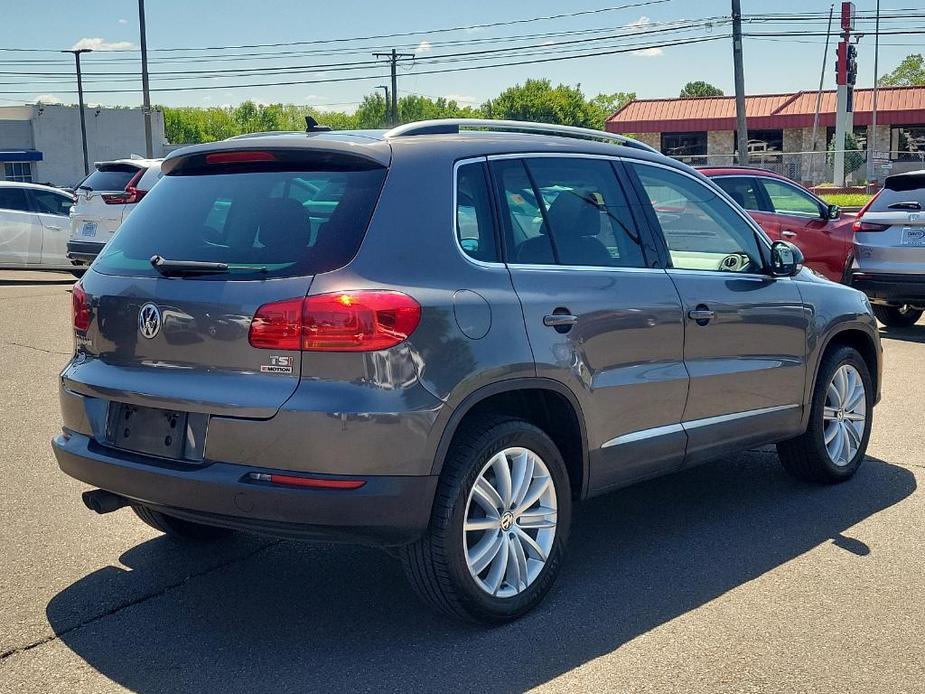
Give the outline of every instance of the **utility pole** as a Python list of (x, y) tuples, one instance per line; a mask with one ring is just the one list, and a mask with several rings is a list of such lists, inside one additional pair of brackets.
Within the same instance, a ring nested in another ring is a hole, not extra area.
[(146, 156), (150, 160), (154, 155), (153, 148), (153, 143), (149, 86), (149, 80), (147, 62), (146, 32), (145, 17), (144, 0), (138, 0), (139, 14), (141, 60), (142, 74), (143, 102), (143, 109), (145, 136)]
[(79, 105), (79, 111), (83, 154), (84, 174), (89, 176), (89, 165), (88, 148), (85, 119), (85, 109), (82, 85), (82, 77), (80, 59), (80, 54), (92, 52), (92, 49), (84, 49), (63, 50), (60, 52), (73, 54), (75, 58)]
[(737, 126), (738, 147), (737, 162), (740, 165), (748, 165), (748, 141), (744, 79), (741, 14), (740, 0), (732, 0), (733, 40), (733, 48)]
[(384, 58), (388, 59), (390, 63), (391, 79), (391, 125), (398, 125), (399, 116), (398, 111), (397, 80), (397, 64), (399, 60), (407, 58), (413, 59), (416, 56), (412, 53), (398, 53), (394, 48), (388, 53), (374, 53), (373, 56), (379, 58)]
[(386, 85), (378, 85), (374, 88), (384, 90), (384, 95), (386, 114), (386, 118), (389, 123), (393, 122), (392, 121), (391, 114), (391, 107), (389, 87)]

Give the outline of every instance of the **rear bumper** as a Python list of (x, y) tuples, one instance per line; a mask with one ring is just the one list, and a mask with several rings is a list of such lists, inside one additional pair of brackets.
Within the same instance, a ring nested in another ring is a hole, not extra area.
[(70, 260), (83, 262), (89, 264), (94, 260), (104, 247), (105, 243), (82, 241), (68, 241), (67, 246), (67, 256)]
[(878, 273), (854, 272), (850, 275), (849, 282), (850, 286), (863, 292), (873, 301), (897, 304), (911, 304), (925, 307), (925, 275), (882, 274)]
[(378, 545), (396, 545), (416, 540), (427, 527), (437, 482), (437, 476), (367, 476), (363, 487), (356, 490), (321, 490), (284, 487), (249, 480), (249, 472), (276, 472), (272, 470), (225, 463), (208, 463), (200, 465), (177, 464), (125, 453), (101, 446), (86, 435), (66, 431), (51, 442), (61, 471), (81, 481), (182, 518), (202, 523), (273, 536), (326, 541), (342, 541)]

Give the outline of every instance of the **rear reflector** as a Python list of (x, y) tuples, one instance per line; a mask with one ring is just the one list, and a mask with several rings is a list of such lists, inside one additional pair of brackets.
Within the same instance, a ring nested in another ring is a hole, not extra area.
[(328, 489), (351, 490), (358, 489), (366, 484), (366, 480), (349, 480), (305, 477), (297, 476), (261, 473), (250, 473), (249, 477), (254, 480), (285, 486), (319, 489)]
[(362, 290), (324, 294), (266, 304), (258, 309), (250, 325), (249, 342), (253, 347), (263, 349), (346, 352), (384, 350), (400, 344), (412, 334), (420, 322), (421, 307), (414, 299), (400, 292), (381, 290)]
[(72, 293), (72, 309), (73, 327), (77, 330), (84, 331), (88, 330), (91, 320), (91, 311), (89, 298), (79, 282), (73, 286)]
[(272, 152), (264, 151), (229, 151), (206, 154), (206, 164), (219, 164), (242, 163), (276, 161), (277, 157)]

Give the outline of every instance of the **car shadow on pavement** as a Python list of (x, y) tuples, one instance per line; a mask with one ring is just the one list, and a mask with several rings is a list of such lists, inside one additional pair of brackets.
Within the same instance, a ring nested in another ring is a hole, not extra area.
[(888, 328), (882, 327), (880, 330), (880, 337), (884, 340), (893, 340), (916, 343), (925, 343), (925, 324), (918, 324), (905, 328)]
[(81, 626), (75, 626), (74, 609), (103, 601), (116, 582), (147, 585), (144, 566), (161, 572), (170, 556), (170, 541), (160, 537), (130, 549), (120, 558), (129, 571), (109, 566), (79, 580), (52, 599), (46, 613), (61, 642), (106, 677), (140, 694), (179, 691), (327, 691), (386, 690), (520, 692), (582, 665), (826, 542), (850, 553), (850, 561), (877, 562), (878, 549), (842, 534), (850, 527), (911, 495), (917, 484), (909, 470), (869, 457), (851, 482), (825, 487), (798, 483), (785, 476), (772, 449), (763, 449), (652, 481), (586, 502), (577, 508), (567, 563), (555, 589), (537, 611), (514, 623), (493, 629), (461, 624), (433, 614), (415, 599), (396, 560), (375, 549), (274, 541), (246, 552), (245, 559), (206, 569), (188, 580), (180, 574), (169, 587), (119, 608), (85, 615)]

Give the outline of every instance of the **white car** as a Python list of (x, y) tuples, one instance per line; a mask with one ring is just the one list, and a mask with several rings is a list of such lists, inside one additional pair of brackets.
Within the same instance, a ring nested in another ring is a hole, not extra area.
[(76, 187), (77, 200), (70, 214), (70, 235), (67, 245), (67, 255), (75, 264), (89, 265), (142, 198), (162, 176), (160, 168), (161, 159), (123, 159), (111, 161), (94, 163), (95, 170)]
[(4, 181), (0, 181), (0, 269), (74, 270), (74, 266), (66, 255), (69, 211), (75, 200), (74, 196), (63, 190), (38, 184)]

